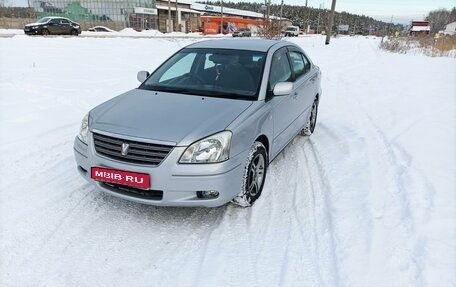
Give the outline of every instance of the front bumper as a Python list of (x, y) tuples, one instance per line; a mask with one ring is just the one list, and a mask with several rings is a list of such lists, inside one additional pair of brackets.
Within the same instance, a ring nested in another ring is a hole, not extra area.
[(29, 28), (24, 28), (24, 33), (28, 35), (36, 35), (40, 34), (40, 33), (39, 29)]
[[(164, 206), (193, 206), (214, 207), (223, 205), (232, 200), (241, 190), (244, 167), (248, 151), (239, 154), (222, 163), (208, 164), (178, 164), (179, 158), (187, 147), (174, 147), (165, 159), (157, 166), (150, 166), (121, 162), (97, 154), (93, 145), (92, 134), (90, 133), (88, 146), (76, 137), (74, 143), (74, 153), (79, 172), (87, 181), (106, 193), (132, 201), (151, 205)], [(138, 194), (119, 189), (91, 179), (91, 167), (102, 167), (140, 173), (146, 173), (150, 175), (152, 193), (162, 193), (161, 197), (157, 199), (146, 198)], [(197, 191), (215, 190), (219, 192), (218, 198), (208, 199), (198, 198)]]

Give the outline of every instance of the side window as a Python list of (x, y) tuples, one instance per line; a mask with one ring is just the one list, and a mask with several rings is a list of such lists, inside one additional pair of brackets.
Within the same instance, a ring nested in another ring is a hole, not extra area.
[(60, 19), (53, 19), (52, 18), (51, 23), (55, 24), (59, 24), (60, 23)]
[(59, 22), (62, 24), (69, 24), (69, 21), (64, 19), (63, 19)]
[(164, 81), (182, 76), (190, 72), (194, 61), (196, 56), (196, 53), (188, 53), (180, 59), (169, 69), (162, 75), (159, 81), (159, 82), (163, 82)]
[(271, 92), (277, 83), (281, 82), (290, 81), (292, 74), (290, 66), (286, 52), (287, 51), (283, 49), (274, 53), (273, 57), (272, 57), (270, 73), (269, 78), (269, 88)]
[(296, 78), (298, 78), (306, 72), (305, 67), (305, 62), (304, 62), (302, 54), (298, 52), (294, 51), (290, 51), (289, 53), (292, 63), (294, 73)]
[(305, 71), (304, 73), (306, 73), (310, 70), (311, 66), (311, 64), (309, 60), (307, 59), (305, 55), (302, 55), (304, 61)]

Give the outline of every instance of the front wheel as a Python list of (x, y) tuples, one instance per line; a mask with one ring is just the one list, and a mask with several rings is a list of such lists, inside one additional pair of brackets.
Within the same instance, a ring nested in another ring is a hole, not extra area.
[(309, 136), (314, 132), (316, 124), (318, 111), (318, 105), (319, 103), (318, 98), (315, 98), (315, 99), (312, 105), (312, 109), (310, 113), (309, 117), (304, 128), (301, 130), (299, 134), (303, 136)]
[(41, 34), (44, 36), (50, 35), (50, 33), (48, 29), (42, 29)]
[(74, 30), (71, 30), (71, 35), (74, 36), (78, 36), (78, 31), (76, 29), (72, 29)]
[(267, 151), (264, 145), (260, 142), (256, 141), (252, 146), (249, 152), (244, 171), (242, 182), (242, 187), (240, 192), (232, 201), (232, 203), (245, 207), (251, 206), (260, 196), (263, 188), (266, 176), (268, 161)]

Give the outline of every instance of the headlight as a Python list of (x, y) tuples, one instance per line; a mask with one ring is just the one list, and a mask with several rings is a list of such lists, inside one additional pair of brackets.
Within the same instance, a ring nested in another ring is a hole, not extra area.
[(225, 161), (229, 158), (230, 147), (232, 134), (230, 131), (224, 131), (203, 139), (193, 144), (188, 147), (180, 158), (179, 163), (213, 163)]
[(78, 138), (83, 142), (87, 144), (88, 135), (89, 125), (89, 113), (87, 113), (82, 120), (79, 135), (78, 133)]
[(33, 26), (32, 29), (38, 29), (40, 27), (38, 26)]

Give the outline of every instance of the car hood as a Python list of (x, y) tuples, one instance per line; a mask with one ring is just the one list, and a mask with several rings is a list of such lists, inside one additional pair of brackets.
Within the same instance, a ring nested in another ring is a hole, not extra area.
[(41, 23), (35, 22), (37, 23), (32, 23), (25, 25), (26, 27), (35, 26), (46, 24), (48, 23)]
[(186, 146), (202, 138), (223, 130), (237, 117), (252, 104), (252, 101), (238, 100), (197, 96), (135, 89), (110, 100), (94, 108), (90, 113), (90, 131), (98, 130), (116, 134), (173, 143), (180, 146)]

